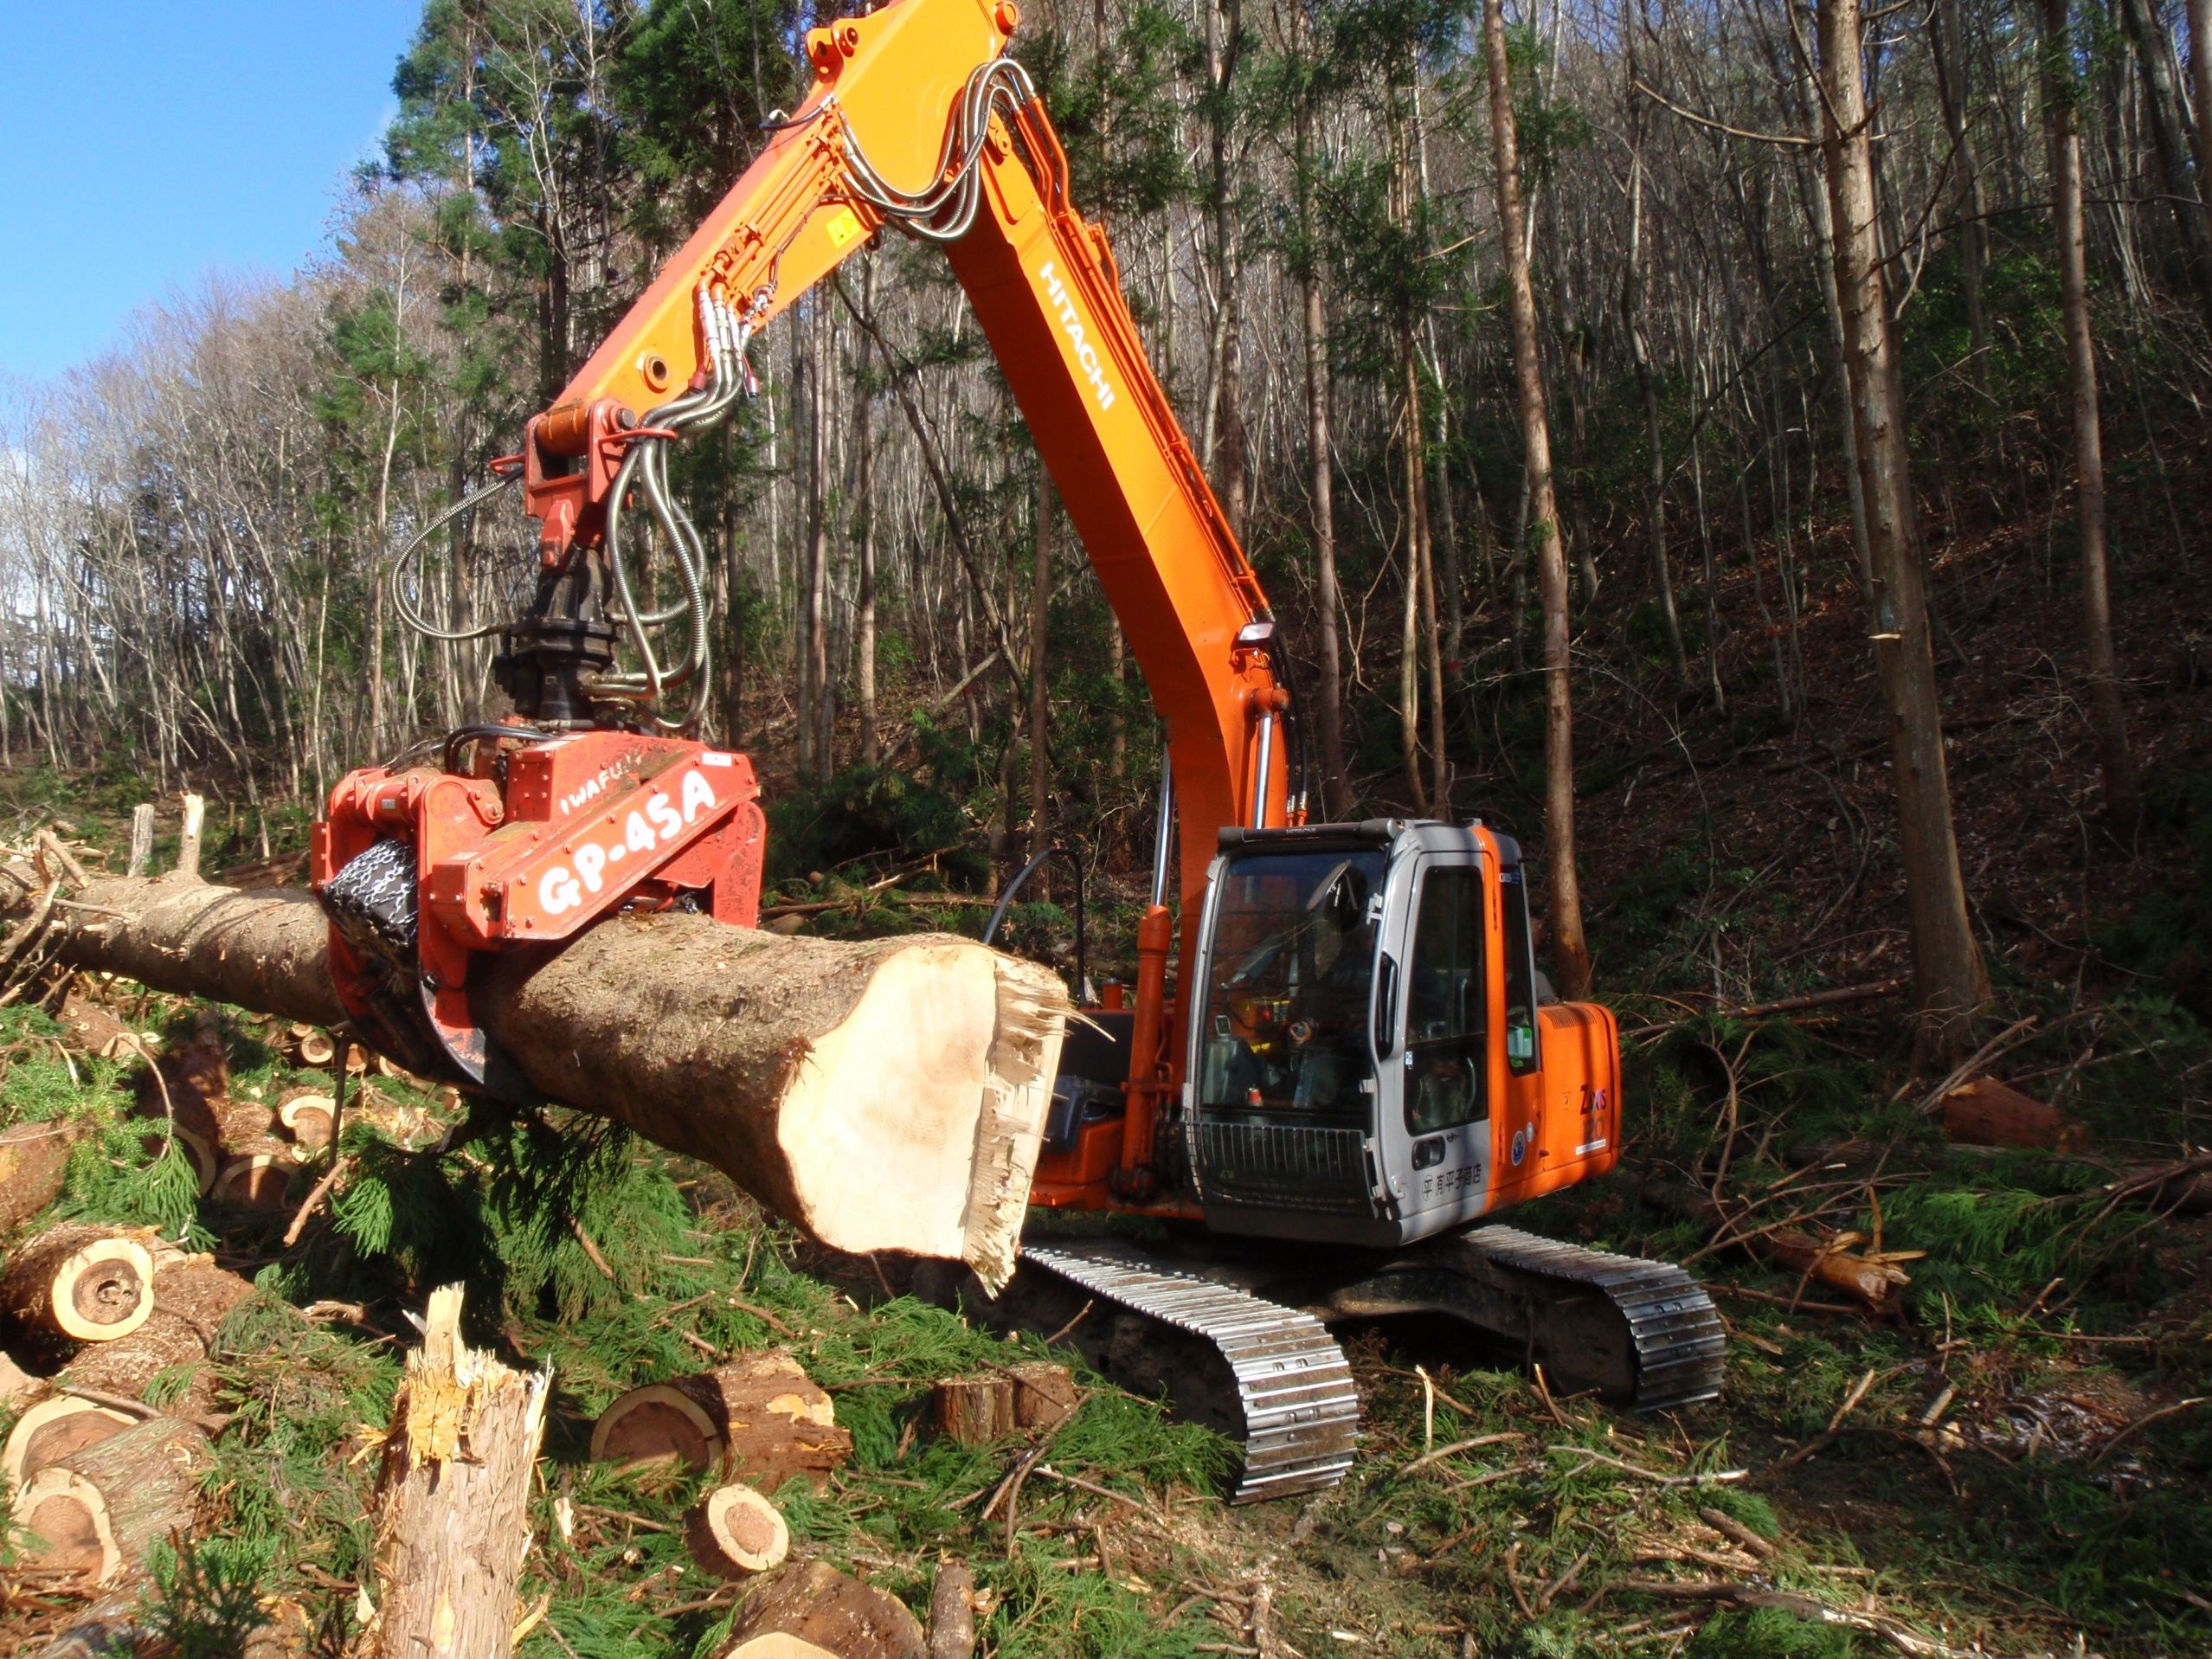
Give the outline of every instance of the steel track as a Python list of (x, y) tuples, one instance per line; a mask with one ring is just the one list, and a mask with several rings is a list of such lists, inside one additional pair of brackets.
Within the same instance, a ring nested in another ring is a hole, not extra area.
[(1234, 1376), (1244, 1418), (1243, 1469), (1228, 1501), (1244, 1503), (1320, 1489), (1335, 1484), (1351, 1467), (1359, 1431), (1360, 1402), (1345, 1354), (1318, 1319), (1229, 1285), (1153, 1264), (1112, 1244), (1058, 1241), (1024, 1245), (1023, 1257), (1098, 1296), (1212, 1342)]

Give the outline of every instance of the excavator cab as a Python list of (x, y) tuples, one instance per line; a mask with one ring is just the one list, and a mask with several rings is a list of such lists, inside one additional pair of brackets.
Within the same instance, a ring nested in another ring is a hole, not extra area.
[(1180, 1160), (1211, 1229), (1391, 1247), (1464, 1225), (1501, 1203), (1585, 1177), (1614, 1149), (1611, 1017), (1599, 1008), (1554, 1003), (1534, 968), (1519, 849), (1510, 839), (1477, 826), (1386, 820), (1349, 825), (1222, 832), (1201, 924), (1180, 1122), (1163, 1123), (1163, 1141), (1180, 1132)]

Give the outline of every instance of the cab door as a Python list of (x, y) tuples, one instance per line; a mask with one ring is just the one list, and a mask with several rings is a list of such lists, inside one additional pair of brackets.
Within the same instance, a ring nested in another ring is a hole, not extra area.
[(1423, 852), (1414, 864), (1393, 973), (1392, 1054), (1380, 1057), (1379, 1114), (1384, 1144), (1393, 1152), (1392, 1186), (1408, 1239), (1435, 1232), (1482, 1214), (1490, 1150), (1488, 1033), (1489, 997), (1485, 969), (1486, 921), (1481, 859), (1472, 852)]

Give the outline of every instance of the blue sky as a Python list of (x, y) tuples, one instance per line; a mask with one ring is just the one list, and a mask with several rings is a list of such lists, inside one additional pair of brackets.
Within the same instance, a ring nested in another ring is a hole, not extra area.
[(0, 103), (10, 131), (0, 179), (0, 376), (45, 379), (102, 350), (139, 305), (193, 285), (204, 272), (287, 273), (320, 247), (345, 174), (374, 147), (394, 105), (390, 78), (421, 12), (421, 0), (11, 0), (0, 61)]

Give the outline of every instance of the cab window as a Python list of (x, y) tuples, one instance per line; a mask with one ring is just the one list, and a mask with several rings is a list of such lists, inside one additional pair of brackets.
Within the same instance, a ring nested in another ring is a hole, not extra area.
[(1506, 1058), (1514, 1075), (1525, 1075), (1539, 1069), (1535, 984), (1526, 883), (1521, 866), (1514, 865), (1500, 870), (1504, 941), (1505, 1020)]
[(1483, 924), (1480, 871), (1473, 866), (1433, 868), (1424, 873), (1417, 902), (1415, 931), (1405, 987), (1405, 1111), (1408, 1130), (1418, 1136), (1465, 1124), (1484, 1116), (1482, 1086), (1484, 1027)]

